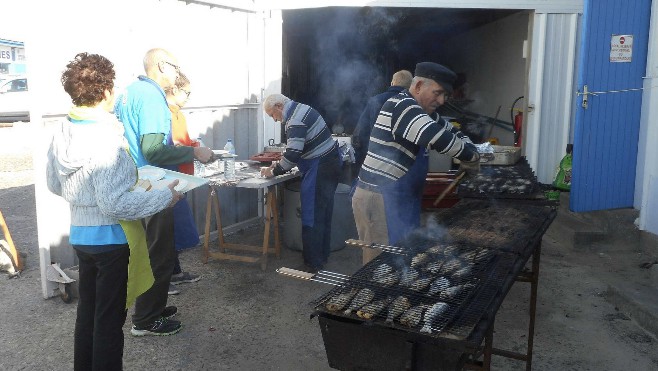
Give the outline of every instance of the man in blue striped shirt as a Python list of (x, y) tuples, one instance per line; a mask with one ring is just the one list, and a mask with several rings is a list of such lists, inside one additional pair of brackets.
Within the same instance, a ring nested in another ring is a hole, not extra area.
[(312, 272), (322, 269), (327, 262), (330, 252), (331, 227), (334, 198), (341, 170), (341, 163), (338, 153), (338, 146), (324, 120), (318, 111), (309, 106), (294, 101), (281, 94), (272, 94), (266, 98), (263, 104), (264, 111), (277, 122), (284, 123), (287, 140), (285, 151), (280, 162), (262, 170), (261, 175), (268, 177), (280, 175), (290, 170), (296, 165), (302, 174), (302, 180), (300, 192), (301, 199), (302, 239), (304, 263), (304, 270)]
[[(420, 148), (432, 149), (462, 161), (461, 170), (473, 174), (479, 172), (479, 154), (470, 139), (437, 114), (436, 109), (445, 103), (446, 97), (451, 93), (456, 74), (444, 66), (431, 62), (422, 62), (417, 65), (411, 87), (387, 100), (382, 107), (372, 130), (366, 158), (360, 170), (356, 188), (352, 201), (353, 210), (360, 240), (367, 243), (395, 244), (420, 225), (420, 212), (423, 187), (428, 170), (427, 166), (413, 166)], [(378, 252), (369, 253), (369, 249), (364, 251), (364, 263), (375, 257)]]

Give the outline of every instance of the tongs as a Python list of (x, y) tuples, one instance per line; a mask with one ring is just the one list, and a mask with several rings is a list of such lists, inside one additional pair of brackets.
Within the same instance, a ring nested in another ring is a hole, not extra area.
[(370, 244), (365, 243), (362, 241), (353, 239), (349, 239), (344, 242), (348, 245), (365, 248), (380, 249), (385, 252), (401, 255), (407, 255), (406, 250), (399, 247), (392, 246), (374, 243)]
[(311, 273), (299, 270), (297, 270), (285, 267), (277, 268), (276, 272), (280, 274), (299, 279), (311, 281), (338, 286), (342, 286), (349, 280), (350, 276), (334, 272), (321, 270), (316, 273)]

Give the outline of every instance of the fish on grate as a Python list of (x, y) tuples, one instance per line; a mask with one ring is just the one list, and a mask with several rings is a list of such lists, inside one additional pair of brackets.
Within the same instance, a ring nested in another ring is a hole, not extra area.
[(410, 327), (414, 327), (418, 325), (422, 317), (423, 311), (430, 305), (420, 305), (413, 307), (404, 312), (400, 318), (399, 322), (403, 325)]
[(442, 274), (446, 275), (450, 275), (454, 272), (458, 271), (459, 269), (463, 268), (463, 265), (461, 261), (457, 258), (451, 258), (443, 264), (441, 271)]
[(441, 302), (437, 302), (428, 309), (425, 313), (423, 319), (424, 324), (420, 331), (420, 332), (431, 333), (432, 331), (431, 325), (434, 319), (446, 311), (449, 307), (448, 303)]
[(374, 297), (374, 292), (370, 289), (364, 288), (359, 291), (351, 302), (348, 308), (344, 312), (345, 315), (351, 315), (352, 311), (357, 309), (370, 302)]
[(341, 293), (335, 294), (332, 298), (328, 300), (325, 306), (329, 311), (338, 311), (344, 308), (350, 301), (358, 291), (356, 288), (354, 288), (348, 292)]
[(384, 276), (393, 272), (393, 268), (389, 265), (385, 263), (384, 263), (382, 264), (381, 264), (373, 271), (372, 280), (377, 282), (384, 277)]
[(357, 311), (357, 316), (364, 319), (369, 320), (380, 313), (385, 307), (389, 305), (393, 299), (389, 297), (385, 299), (379, 300), (365, 305)]
[(424, 270), (431, 272), (433, 274), (438, 274), (440, 271), (443, 264), (443, 261), (435, 261), (428, 263), (424, 268)]
[(429, 286), (432, 280), (432, 277), (427, 277), (423, 278), (420, 278), (412, 283), (410, 287), (413, 290), (418, 291), (422, 291)]
[(419, 275), (418, 271), (412, 268), (408, 268), (410, 269), (405, 270), (402, 272), (399, 284), (400, 286), (407, 287), (411, 286), (413, 282), (417, 279)]
[(396, 318), (410, 308), (410, 300), (406, 297), (401, 295), (396, 298), (389, 306), (388, 310), (388, 314), (386, 320), (387, 323), (392, 323), (394, 320)]
[(398, 282), (400, 278), (400, 274), (397, 272), (393, 272), (384, 275), (378, 278), (378, 279), (374, 281), (388, 287), (395, 285)]
[(442, 276), (438, 278), (432, 282), (428, 291), (429, 295), (434, 295), (450, 287), (451, 283), (448, 279)]
[(411, 265), (412, 268), (423, 265), (425, 263), (429, 260), (431, 256), (428, 254), (424, 252), (417, 254), (412, 258)]
[(467, 277), (471, 274), (472, 270), (472, 266), (469, 264), (458, 270), (452, 274), (452, 277), (459, 279), (461, 279)]

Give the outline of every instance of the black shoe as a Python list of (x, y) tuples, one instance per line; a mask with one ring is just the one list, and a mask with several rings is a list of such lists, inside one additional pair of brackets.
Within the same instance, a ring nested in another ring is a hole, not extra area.
[(161, 316), (167, 319), (169, 319), (173, 317), (177, 314), (177, 307), (175, 306), (167, 306), (165, 308), (161, 314)]
[(319, 271), (322, 270), (322, 267), (316, 268), (312, 266), (307, 264), (303, 264), (303, 265), (295, 269), (297, 270), (313, 274), (315, 274)]
[(140, 327), (133, 325), (131, 329), (131, 334), (138, 337), (145, 336), (166, 336), (175, 334), (181, 330), (182, 326), (180, 322), (174, 320), (170, 320), (164, 317), (160, 317), (153, 323), (151, 325)]

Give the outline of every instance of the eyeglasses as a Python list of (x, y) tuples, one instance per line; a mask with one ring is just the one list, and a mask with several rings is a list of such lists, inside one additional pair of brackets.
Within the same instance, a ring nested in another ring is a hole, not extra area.
[(191, 93), (191, 92), (181, 88), (179, 88), (179, 90), (185, 93), (187, 98), (189, 98), (189, 97)]
[(175, 68), (176, 71), (180, 71), (180, 67), (179, 66), (174, 64), (167, 61), (162, 61), (165, 63)]

